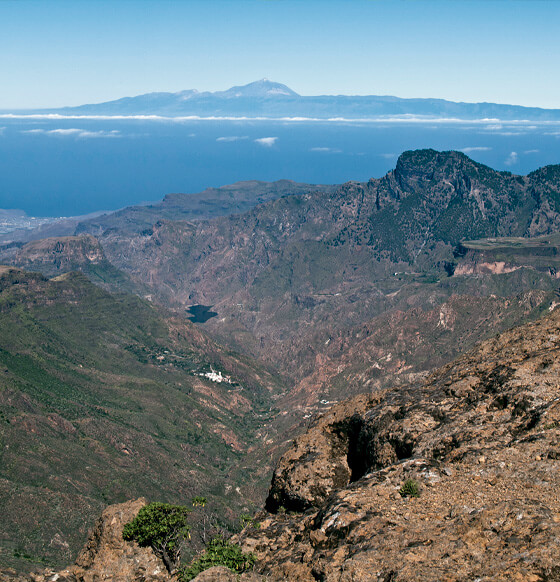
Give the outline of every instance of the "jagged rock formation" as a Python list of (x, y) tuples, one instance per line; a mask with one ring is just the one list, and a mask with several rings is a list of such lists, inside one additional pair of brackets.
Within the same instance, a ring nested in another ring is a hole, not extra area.
[[(357, 397), (335, 407), (312, 424), (280, 461), (273, 478), (267, 508), (277, 514), (263, 514), (260, 528), (246, 530), (240, 538), (245, 549), (257, 552), (260, 568), (273, 580), (342, 582), (373, 581), (549, 581), (560, 580), (560, 509), (558, 460), (560, 456), (560, 313), (554, 313), (541, 320), (509, 331), (483, 343), (466, 355), (434, 372), (423, 385), (413, 385)], [(416, 481), (421, 489), (419, 498), (402, 497), (399, 490), (408, 478)]]
[(86, 582), (93, 581), (99, 578), (113, 577), (124, 582), (140, 579), (158, 581), (164, 581), (169, 579), (164, 565), (160, 558), (156, 556), (151, 548), (141, 548), (134, 542), (123, 541), (122, 533), (124, 525), (134, 519), (141, 508), (147, 503), (143, 497), (141, 499), (107, 507), (97, 521), (87, 543), (77, 558), (75, 568), (70, 570), (78, 580), (82, 579)]
[[(124, 525), (132, 520), (146, 503), (144, 497), (137, 500), (107, 507), (97, 521), (86, 544), (79, 555), (74, 566), (60, 573), (58, 580), (73, 582), (94, 582), (100, 579), (118, 580), (120, 582), (131, 582), (141, 580), (147, 582), (167, 582), (170, 577), (161, 559), (155, 555), (152, 549), (139, 547), (137, 543), (124, 541), (122, 537), (122, 532)], [(52, 581), (53, 577), (44, 577)]]

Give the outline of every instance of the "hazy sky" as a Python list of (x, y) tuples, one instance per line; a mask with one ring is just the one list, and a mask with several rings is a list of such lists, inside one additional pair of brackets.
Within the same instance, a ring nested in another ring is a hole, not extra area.
[(560, 108), (560, 0), (291, 0), (0, 0), (0, 109), (61, 106), (101, 101), (153, 91), (176, 91), (184, 89), (220, 90), (266, 77), (284, 83), (301, 94), (388, 94), (403, 97), (439, 97), (453, 100), (498, 102)]

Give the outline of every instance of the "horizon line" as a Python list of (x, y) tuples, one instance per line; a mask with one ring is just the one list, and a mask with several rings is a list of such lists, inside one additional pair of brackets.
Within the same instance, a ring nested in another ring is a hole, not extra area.
[(202, 121), (265, 121), (303, 123), (307, 122), (320, 123), (420, 123), (477, 124), (498, 123), (523, 126), (524, 124), (539, 125), (555, 125), (560, 124), (560, 120), (505, 119), (497, 118), (474, 118), (438, 117), (407, 114), (359, 118), (331, 117), (327, 118), (313, 117), (303, 117), (297, 116), (293, 117), (237, 116), (200, 116), (196, 115), (182, 116), (165, 116), (154, 114), (116, 115), (75, 114), (47, 113), (0, 113), (0, 119), (77, 120), (129, 120), (175, 122)]

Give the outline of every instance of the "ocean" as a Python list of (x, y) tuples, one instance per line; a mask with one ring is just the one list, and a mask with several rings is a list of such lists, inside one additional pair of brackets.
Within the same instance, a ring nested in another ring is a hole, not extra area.
[(411, 149), (424, 148), (461, 150), (474, 159), (496, 169), (525, 174), (543, 165), (560, 163), (560, 123), (501, 122), (497, 120), (462, 122), (450, 120), (427, 121), (408, 118), (388, 121), (231, 120), (113, 118), (15, 117), (4, 115), (0, 117), (0, 209), (22, 209), (30, 216), (73, 216), (160, 200), (167, 193), (196, 192), (210, 186), (217, 186), (248, 179), (270, 180), (285, 179), (314, 183), (335, 183), (379, 177), (394, 167), (400, 152)]

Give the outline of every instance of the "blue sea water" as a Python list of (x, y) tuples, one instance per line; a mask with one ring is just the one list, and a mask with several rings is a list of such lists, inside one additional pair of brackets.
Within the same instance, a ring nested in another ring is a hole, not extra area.
[(74, 216), (102, 210), (111, 210), (148, 201), (155, 201), (172, 192), (196, 192), (210, 186), (218, 186), (246, 179), (274, 180), (283, 178), (312, 183), (335, 183), (379, 177), (394, 167), (398, 156), (404, 150), (422, 148), (462, 150), (474, 159), (496, 169), (525, 174), (543, 165), (560, 163), (560, 125), (490, 121), (462, 122), (405, 120), (385, 122), (233, 120), (93, 119), (0, 116), (0, 209), (18, 208), (33, 216)]

